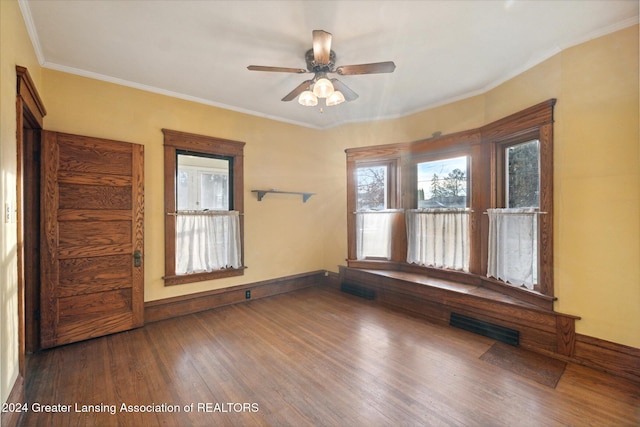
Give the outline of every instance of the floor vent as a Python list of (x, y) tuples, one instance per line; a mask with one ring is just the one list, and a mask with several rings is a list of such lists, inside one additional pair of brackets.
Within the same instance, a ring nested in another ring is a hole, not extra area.
[(350, 294), (364, 298), (370, 300), (374, 300), (376, 296), (375, 291), (371, 289), (356, 285), (344, 282), (342, 282), (341, 287), (341, 291)]
[(476, 319), (455, 313), (451, 313), (449, 325), (455, 327), (471, 332), (489, 337), (510, 345), (517, 346), (519, 345), (519, 331), (496, 325)]

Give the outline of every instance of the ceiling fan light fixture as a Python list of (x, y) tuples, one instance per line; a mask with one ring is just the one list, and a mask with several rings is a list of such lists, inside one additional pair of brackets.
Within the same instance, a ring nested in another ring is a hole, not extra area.
[(316, 96), (312, 91), (308, 90), (306, 90), (300, 94), (298, 100), (299, 104), (303, 105), (304, 106), (315, 106), (318, 104), (318, 100)]
[(331, 48), (332, 34), (322, 30), (313, 30), (313, 47), (306, 52), (304, 56), (307, 65), (306, 69), (297, 68), (250, 65), (248, 69), (254, 71), (261, 71), (295, 73), (314, 73), (313, 78), (304, 81), (281, 99), (286, 103), (297, 98), (300, 105), (307, 106), (317, 106), (319, 97), (325, 100), (324, 106), (335, 106), (347, 101), (353, 101), (358, 98), (358, 94), (352, 90), (345, 84), (334, 78), (328, 79), (326, 74), (333, 73), (346, 76), (352, 75), (391, 73), (397, 68), (392, 61), (351, 65), (343, 65), (335, 68), (336, 54)]
[(345, 101), (345, 98), (341, 91), (337, 90), (335, 90), (326, 100), (326, 105), (329, 106), (334, 106), (340, 104)]
[(315, 83), (313, 88), (313, 92), (317, 98), (326, 98), (330, 96), (334, 92), (334, 88), (332, 84), (328, 79), (323, 77), (323, 78), (318, 79)]

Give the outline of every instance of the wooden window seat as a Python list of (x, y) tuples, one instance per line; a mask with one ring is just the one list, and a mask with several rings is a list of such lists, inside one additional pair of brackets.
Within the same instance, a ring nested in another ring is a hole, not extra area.
[(518, 331), (520, 346), (540, 353), (572, 358), (575, 351), (575, 322), (579, 317), (556, 312), (485, 287), (480, 284), (468, 284), (426, 276), (420, 273), (392, 270), (354, 268), (340, 266), (340, 283), (365, 289), (377, 301), (427, 318), (432, 321), (442, 324), (449, 324), (451, 312), (489, 323)]

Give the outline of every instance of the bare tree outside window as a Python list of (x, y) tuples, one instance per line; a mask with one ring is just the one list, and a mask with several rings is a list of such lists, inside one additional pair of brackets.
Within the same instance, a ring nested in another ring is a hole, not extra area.
[(370, 166), (368, 167), (361, 167), (357, 168), (356, 176), (357, 182), (357, 210), (381, 210), (387, 208), (387, 166)]
[(467, 207), (467, 189), (468, 185), (467, 162), (467, 156), (454, 158), (420, 163), (417, 165), (418, 171), (418, 208), (462, 208)]
[(539, 140), (534, 140), (527, 142), (510, 146), (505, 148), (506, 178), (505, 176), (507, 197), (506, 198), (507, 207), (512, 208), (539, 207), (540, 180), (539, 171)]

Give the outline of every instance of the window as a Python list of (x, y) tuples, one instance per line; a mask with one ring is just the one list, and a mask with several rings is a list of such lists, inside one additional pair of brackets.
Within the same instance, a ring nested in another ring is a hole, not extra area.
[(371, 165), (369, 166), (361, 166), (356, 169), (357, 203), (357, 211), (370, 210), (380, 210), (387, 209), (389, 200), (388, 193), (389, 189), (388, 180), (388, 165)]
[(391, 262), (404, 258), (404, 254), (399, 254), (397, 248), (406, 246), (404, 234), (404, 217), (400, 207), (401, 169), (403, 144), (395, 144), (384, 147), (377, 147), (372, 151), (368, 148), (356, 148), (347, 150), (347, 171), (347, 206), (348, 210), (347, 225), (349, 231), (348, 238), (348, 258), (352, 264), (359, 261), (378, 262)]
[(394, 174), (393, 163), (370, 163), (366, 162), (358, 165), (355, 172), (356, 192), (356, 259), (379, 258), (388, 260), (391, 256), (392, 227), (393, 211), (389, 211), (392, 200), (390, 193)]
[(406, 210), (407, 242), (407, 263), (425, 266), (469, 272), (469, 241), (468, 178), (469, 156), (458, 156), (426, 161), (419, 161), (416, 165), (417, 209)]
[(504, 180), (505, 202), (505, 208), (526, 208), (530, 207), (537, 208), (539, 207), (540, 178), (539, 145), (538, 139), (531, 141), (504, 146), (504, 166), (505, 176)]
[(540, 204), (540, 140), (520, 137), (512, 141), (498, 143), (496, 172), (498, 185), (498, 207), (487, 210), (489, 222), (487, 276), (492, 277), (514, 286), (522, 286), (529, 289), (538, 288), (539, 253), (538, 244)]
[(468, 156), (461, 156), (450, 158), (421, 162), (417, 164), (417, 174), (418, 208), (443, 208), (447, 209), (456, 208), (466, 208), (468, 204)]
[(220, 158), (205, 156), (201, 154), (191, 154), (177, 151), (177, 183), (176, 187), (177, 197), (177, 211), (190, 210), (230, 210), (232, 198), (230, 194), (229, 173), (232, 168), (232, 158)]
[(232, 276), (243, 274), (243, 151), (244, 143), (163, 129), (165, 140), (165, 286)]
[[(556, 100), (552, 99), (479, 128), (405, 144), (347, 149), (348, 191), (348, 209), (357, 213), (370, 209), (395, 209), (402, 214), (402, 227), (395, 221), (391, 227), (390, 253), (386, 261), (357, 257), (361, 229), (358, 221), (349, 219), (349, 267), (407, 269), (454, 280), (470, 280), (468, 275), (474, 275), (474, 283), (483, 283), (512, 295), (522, 295), (521, 290), (508, 284), (514, 280), (493, 276), (490, 271), (490, 258), (496, 254), (489, 218), (495, 211), (511, 210), (507, 224), (522, 217), (517, 234), (512, 227), (507, 235), (520, 237), (497, 251), (504, 254), (513, 252), (514, 246), (524, 247), (522, 235), (528, 237), (528, 249), (506, 263), (516, 265), (515, 259), (528, 260), (519, 267), (527, 274), (527, 287), (540, 293), (523, 299), (533, 301), (541, 295), (553, 298), (553, 109)], [(386, 193), (371, 184), (386, 180)], [(393, 164), (395, 168), (387, 168), (387, 178), (381, 166)], [(546, 305), (550, 298), (538, 298)], [(382, 195), (392, 203), (383, 202)], [(461, 277), (461, 271), (469, 274)]]

